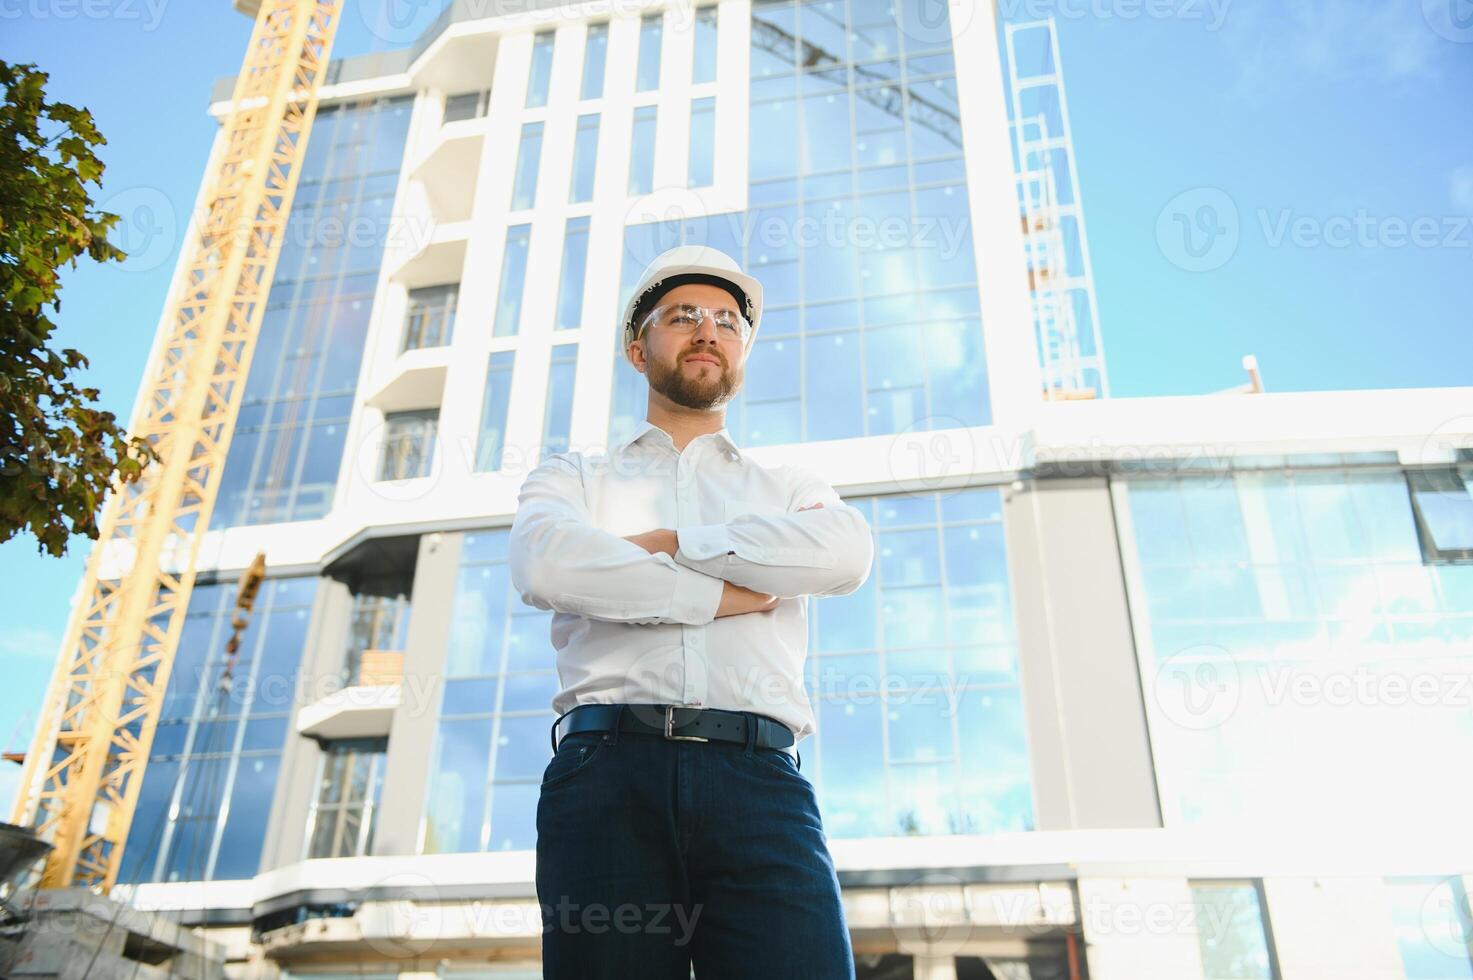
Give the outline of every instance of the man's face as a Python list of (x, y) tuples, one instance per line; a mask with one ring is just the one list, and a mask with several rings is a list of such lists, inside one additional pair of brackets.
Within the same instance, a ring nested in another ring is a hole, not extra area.
[[(740, 337), (727, 337), (706, 317), (692, 334), (666, 329), (660, 323), (652, 323), (631, 346), (631, 357), (635, 366), (644, 372), (651, 388), (677, 405), (698, 410), (706, 410), (725, 404), (736, 394), (744, 379), (743, 347)], [(667, 292), (656, 302), (656, 307), (684, 303), (715, 309), (737, 309), (736, 299), (725, 290), (709, 284), (685, 284)]]

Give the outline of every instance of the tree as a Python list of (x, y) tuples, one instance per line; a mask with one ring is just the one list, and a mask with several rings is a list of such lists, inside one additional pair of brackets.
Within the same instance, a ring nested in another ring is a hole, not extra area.
[(60, 312), (58, 269), (66, 262), (74, 267), (83, 253), (96, 262), (120, 261), (126, 255), (106, 238), (118, 215), (93, 211), (87, 185), (100, 183), (104, 168), (93, 149), (106, 143), (87, 110), (46, 100), (44, 88), (49, 76), (32, 64), (13, 65), (0, 60), (0, 271), (0, 543), (27, 529), (38, 539), (38, 549), (61, 557), (73, 533), (98, 538), (96, 519), (103, 496), (115, 478), (125, 483), (137, 480), (146, 465), (161, 459), (146, 439), (128, 437), (111, 413), (90, 408), (100, 395), (97, 388), (79, 388), (69, 376), (89, 361), (75, 349), (52, 350), (49, 344), (55, 326), (46, 311)]

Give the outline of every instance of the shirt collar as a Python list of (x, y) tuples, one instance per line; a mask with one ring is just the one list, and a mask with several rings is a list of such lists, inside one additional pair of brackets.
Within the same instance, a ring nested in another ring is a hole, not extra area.
[[(657, 439), (663, 437), (664, 442), (673, 448), (673, 441), (668, 434), (646, 418), (637, 427), (633, 435), (618, 446), (621, 451), (632, 445), (652, 438)], [(729, 429), (724, 426), (712, 434), (717, 442), (723, 447), (723, 451), (731, 454), (734, 461), (743, 459), (743, 454), (732, 438)], [(658, 432), (658, 436), (651, 435)]]

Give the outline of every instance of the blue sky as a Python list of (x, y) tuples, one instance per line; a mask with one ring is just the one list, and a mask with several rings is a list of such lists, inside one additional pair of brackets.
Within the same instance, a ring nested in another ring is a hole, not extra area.
[[(1473, 15), (1466, 0), (1299, 0), (998, 0), (1016, 19), (1055, 14), (1112, 387), (1115, 396), (1201, 393), (1242, 383), (1241, 355), (1255, 353), (1270, 391), (1473, 384), (1473, 107)], [(238, 67), (251, 25), (224, 0), (29, 0), (0, 7), (0, 59), (35, 62), (51, 74), (50, 95), (91, 108), (108, 140), (103, 201), (133, 216), (118, 237), (135, 254), (122, 266), (84, 266), (65, 273), (57, 344), (79, 348), (93, 360), (83, 379), (102, 390), (102, 405), (127, 422), (179, 248), (173, 228), (191, 209), (215, 125), (204, 113), (211, 82)], [(41, 558), (25, 536), (0, 545), (6, 589), (0, 595), (0, 656), (8, 681), (0, 690), (0, 746), (26, 747), (90, 543), (80, 540), (64, 559)], [(392, 16), (373, 0), (349, 1), (335, 53), (351, 55), (398, 45), (432, 20), (441, 0), (393, 0)], [(0, 804), (7, 812), (19, 769), (0, 767)]]

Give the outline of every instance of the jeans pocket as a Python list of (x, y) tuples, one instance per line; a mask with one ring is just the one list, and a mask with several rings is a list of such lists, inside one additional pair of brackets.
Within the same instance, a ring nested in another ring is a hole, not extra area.
[(791, 754), (782, 749), (755, 747), (752, 754), (764, 767), (782, 772), (791, 775), (800, 775), (799, 767)]
[(560, 743), (556, 752), (545, 768), (541, 783), (543, 789), (566, 782), (573, 777), (586, 771), (605, 750), (606, 745), (601, 736), (594, 733), (596, 737), (591, 738), (574, 735), (565, 737)]

